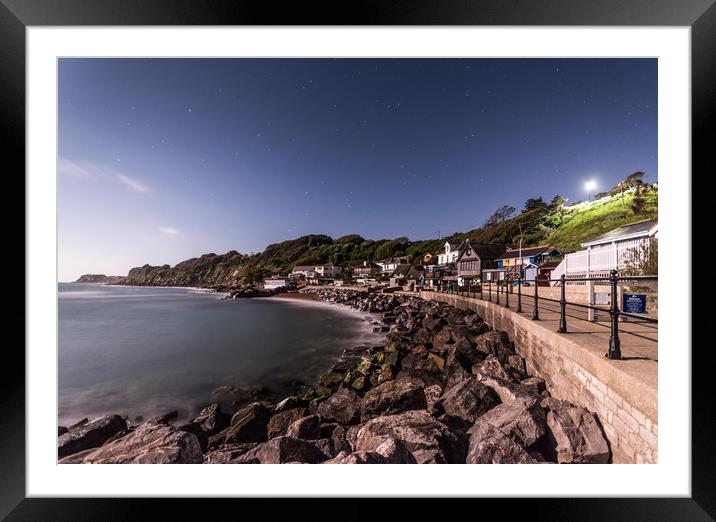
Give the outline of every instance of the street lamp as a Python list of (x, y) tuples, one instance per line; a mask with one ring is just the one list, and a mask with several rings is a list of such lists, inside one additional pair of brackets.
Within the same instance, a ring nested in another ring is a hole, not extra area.
[(585, 184), (585, 190), (587, 190), (589, 197), (590, 202), (591, 200), (591, 195), (592, 191), (597, 187), (596, 181), (592, 180), (588, 180)]

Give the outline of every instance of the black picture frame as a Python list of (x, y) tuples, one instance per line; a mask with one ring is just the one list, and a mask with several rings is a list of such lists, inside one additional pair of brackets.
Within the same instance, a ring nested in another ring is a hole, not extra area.
[[(243, 0), (0, 0), (0, 117), (5, 155), (16, 168), (6, 168), (25, 191), (19, 172), (25, 171), (25, 31), (28, 26), (99, 25), (412, 25), (687, 26), (691, 27), (692, 75), (692, 172), (704, 172), (714, 141), (713, 123), (716, 115), (716, 7), (713, 0), (447, 0), (358, 1), (345, 4), (252, 2)], [(473, 509), (476, 501), (480, 511), (493, 507), (509, 516), (577, 520), (713, 520), (716, 515), (716, 471), (714, 418), (716, 413), (712, 399), (707, 349), (692, 351), (692, 494), (690, 498), (667, 498), (451, 500), (451, 509)], [(162, 508), (162, 518), (187, 518), (191, 511), (185, 499), (162, 500), (25, 498), (25, 358), (19, 343), (4, 343), (0, 419), (0, 516), (12, 520), (122, 520), (147, 514), (148, 504)], [(372, 517), (382, 500), (352, 500), (338, 509), (342, 520)], [(314, 499), (296, 499), (291, 518), (330, 512), (325, 501)], [(425, 516), (436, 507), (421, 500), (412, 500), (401, 508), (403, 519), (413, 510)], [(248, 508), (275, 510), (274, 500), (254, 500)], [(207, 499), (213, 510), (225, 507), (229, 500)], [(444, 505), (435, 511), (444, 518), (447, 513)], [(686, 352), (684, 346), (666, 348)], [(705, 314), (694, 306), (694, 314)]]

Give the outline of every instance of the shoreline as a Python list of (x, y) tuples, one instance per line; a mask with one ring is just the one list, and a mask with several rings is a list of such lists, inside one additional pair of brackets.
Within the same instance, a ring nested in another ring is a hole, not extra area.
[[(108, 415), (69, 429), (58, 437), (59, 463), (359, 463), (552, 463), (556, 462), (609, 463), (612, 457), (607, 441), (594, 414), (578, 406), (551, 398), (542, 379), (527, 375), (525, 363), (505, 333), (493, 330), (474, 312), (414, 296), (363, 292), (323, 287), (281, 297), (294, 302), (336, 304), (373, 317), (380, 316), (385, 339), (380, 345), (347, 348), (329, 370), (300, 392), (275, 401), (253, 394), (233, 411), (223, 411), (217, 401), (207, 406), (196, 419), (177, 426), (171, 425), (172, 413), (132, 426), (117, 415)], [(153, 449), (157, 440), (163, 443), (162, 453)], [(575, 428), (573, 418), (581, 419)]]

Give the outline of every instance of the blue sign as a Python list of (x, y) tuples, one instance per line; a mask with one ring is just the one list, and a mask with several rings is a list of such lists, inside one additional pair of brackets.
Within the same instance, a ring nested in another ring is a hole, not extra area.
[(646, 294), (629, 294), (625, 293), (623, 296), (623, 304), (622, 311), (629, 313), (638, 314), (646, 314)]

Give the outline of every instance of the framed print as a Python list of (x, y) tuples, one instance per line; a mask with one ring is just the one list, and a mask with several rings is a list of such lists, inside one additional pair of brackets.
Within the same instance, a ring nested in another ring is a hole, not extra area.
[(350, 16), (312, 6), (271, 10), (247, 2), (183, 3), (1, 1), (4, 142), (26, 176), (25, 353), (15, 350), (3, 396), (0, 512), (10, 520), (77, 519), (91, 502), (95, 518), (126, 518), (134, 501), (99, 497), (351, 497), (356, 513), (374, 509), (371, 497), (469, 498), (487, 504), (509, 502), (527, 516), (537, 508), (544, 517), (709, 520), (714, 516), (713, 409), (702, 351), (692, 349), (691, 220), (693, 174), (705, 162), (713, 100), (716, 10), (710, 1), (668, 2), (470, 4), (409, 2), (361, 3)]

